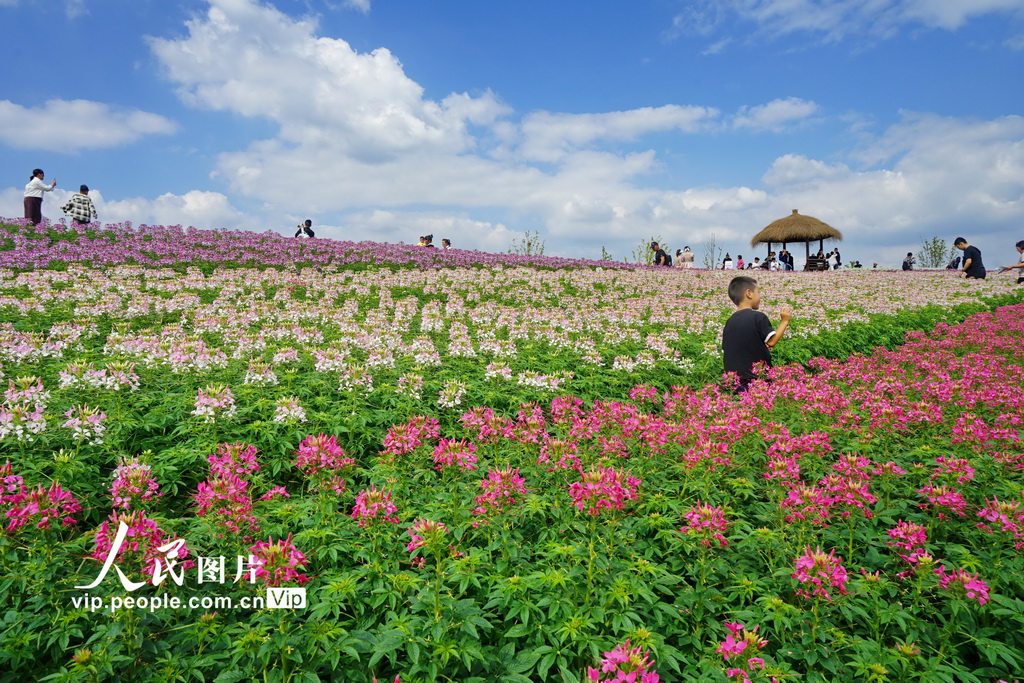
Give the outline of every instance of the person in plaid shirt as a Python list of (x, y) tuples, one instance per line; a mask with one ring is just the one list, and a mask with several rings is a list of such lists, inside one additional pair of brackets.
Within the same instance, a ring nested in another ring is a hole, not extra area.
[(80, 185), (80, 192), (73, 195), (70, 199), (62, 208), (65, 214), (70, 215), (74, 223), (79, 224), (87, 224), (94, 220), (98, 219), (98, 215), (92, 201), (88, 196), (89, 190), (88, 186), (84, 185)]

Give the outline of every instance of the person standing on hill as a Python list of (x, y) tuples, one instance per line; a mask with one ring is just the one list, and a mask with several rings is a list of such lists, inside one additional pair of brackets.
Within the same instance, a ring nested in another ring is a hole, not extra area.
[(315, 234), (311, 227), (312, 225), (312, 221), (308, 219), (305, 222), (298, 225), (294, 237), (299, 238), (314, 238)]
[(689, 246), (685, 246), (682, 255), (680, 256), (682, 263), (682, 267), (685, 269), (692, 269), (694, 265), (695, 254), (691, 251)]
[(82, 184), (79, 193), (74, 194), (66, 204), (62, 207), (62, 211), (66, 214), (70, 215), (74, 223), (80, 225), (85, 225), (99, 218), (94, 205), (89, 195), (89, 186)]
[(53, 180), (51, 184), (47, 185), (43, 182), (44, 174), (43, 170), (38, 168), (33, 170), (28, 184), (26, 185), (24, 195), (24, 205), (25, 219), (34, 225), (37, 225), (42, 222), (42, 216), (41, 209), (43, 198), (43, 193), (52, 191), (55, 187), (57, 180)]
[(982, 259), (981, 251), (976, 247), (972, 246), (962, 237), (957, 237), (954, 242), (954, 246), (964, 252), (963, 253), (962, 269), (967, 279), (985, 279), (987, 274)]

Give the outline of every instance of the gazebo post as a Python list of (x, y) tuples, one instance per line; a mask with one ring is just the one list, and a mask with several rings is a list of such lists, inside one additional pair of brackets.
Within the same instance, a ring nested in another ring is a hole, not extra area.
[(807, 269), (807, 265), (806, 265), (809, 261), (810, 256), (809, 253), (809, 241), (805, 241), (805, 270)]
[(771, 251), (772, 242), (768, 240), (767, 244), (768, 248), (768, 252), (766, 256), (766, 261), (770, 255)]
[(823, 253), (823, 239), (820, 239), (819, 242), (819, 252), (822, 253)]

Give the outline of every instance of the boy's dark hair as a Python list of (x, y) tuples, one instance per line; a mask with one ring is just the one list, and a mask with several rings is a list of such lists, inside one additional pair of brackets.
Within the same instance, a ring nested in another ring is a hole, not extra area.
[(80, 193), (84, 194), (89, 192), (89, 189), (87, 185), (83, 184), (80, 187)]
[(30, 175), (30, 180), (41, 174), (44, 174), (44, 170), (37, 168), (33, 169), (31, 177)]
[(652, 241), (650, 245), (650, 248), (653, 249), (658, 249), (659, 247), (659, 243), (655, 241)]
[(957, 237), (954, 241), (954, 246), (960, 244), (966, 244), (967, 242), (966, 238), (961, 237)]
[(1015, 246), (1018, 248), (1023, 249), (1024, 249), (1024, 240), (1020, 240), (1022, 241), (1018, 241)]
[(757, 287), (758, 283), (756, 279), (746, 276), (737, 276), (731, 280), (729, 285), (728, 294), (733, 303), (737, 305), (743, 300), (746, 292)]
[(306, 219), (304, 223), (304, 226), (308, 228), (311, 227), (312, 223), (312, 222), (310, 219)]

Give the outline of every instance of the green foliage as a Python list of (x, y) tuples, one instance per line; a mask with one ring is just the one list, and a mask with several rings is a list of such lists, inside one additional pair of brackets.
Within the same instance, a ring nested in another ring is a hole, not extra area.
[(526, 230), (521, 238), (514, 238), (508, 253), (529, 256), (543, 256), (545, 249), (545, 242), (540, 236), (539, 231), (534, 231)]

